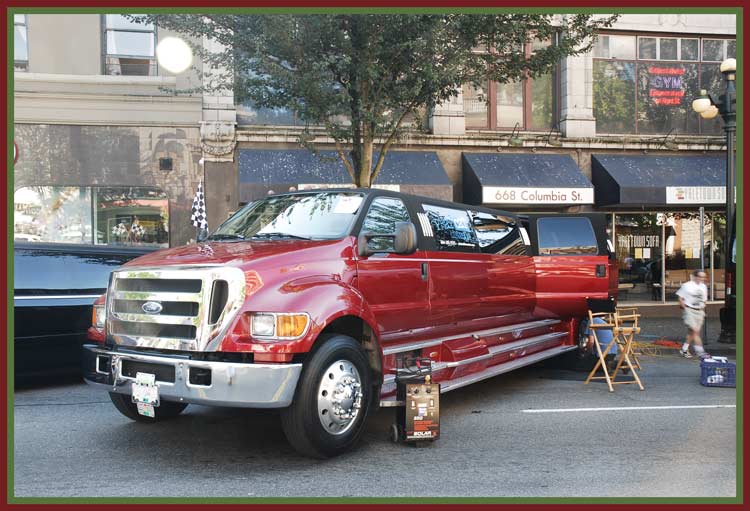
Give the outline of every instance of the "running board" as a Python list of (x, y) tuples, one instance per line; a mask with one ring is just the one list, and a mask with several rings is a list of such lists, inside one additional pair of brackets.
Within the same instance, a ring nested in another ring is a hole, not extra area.
[(465, 338), (473, 336), (479, 338), (491, 335), (499, 335), (517, 331), (521, 331), (553, 325), (560, 323), (562, 321), (555, 319), (546, 319), (511, 325), (464, 334), (450, 336), (428, 340), (388, 347), (383, 350), (383, 355), (389, 355), (397, 353), (406, 352), (438, 345), (448, 341)]
[[(559, 346), (513, 360), (514, 361), (492, 366), (478, 373), (471, 374), (445, 383), (440, 382), (441, 394), (475, 383), (488, 378), (512, 371), (519, 368), (577, 349), (577, 346)], [(393, 397), (380, 400), (380, 407), (395, 407), (404, 405), (404, 401), (398, 401), (394, 395)], [(390, 383), (394, 383), (394, 379), (391, 379)], [(384, 384), (389, 383), (384, 381)]]
[(472, 374), (441, 384), (441, 394), (482, 380), (488, 378), (511, 371), (524, 366), (574, 350), (578, 349), (577, 346), (559, 346), (554, 348), (549, 349), (516, 359), (514, 361), (492, 366), (478, 373)]
[[(490, 359), (504, 353), (511, 352), (519, 349), (532, 347), (537, 344), (545, 343), (552, 340), (567, 336), (567, 332), (553, 332), (542, 335), (493, 346), (489, 348), (487, 353), (470, 358), (456, 361), (446, 362), (431, 362), (431, 372), (437, 372), (449, 368), (454, 368)], [(391, 384), (395, 382), (395, 374), (387, 374), (383, 380), (383, 385)]]

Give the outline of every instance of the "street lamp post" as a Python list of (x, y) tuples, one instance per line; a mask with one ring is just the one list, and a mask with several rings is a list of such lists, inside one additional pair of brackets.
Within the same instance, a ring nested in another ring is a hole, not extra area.
[(729, 271), (729, 264), (732, 259), (732, 249), (731, 236), (734, 231), (733, 226), (735, 215), (735, 157), (734, 144), (736, 129), (736, 60), (730, 57), (721, 63), (720, 70), (725, 77), (726, 89), (717, 101), (705, 90), (701, 90), (699, 97), (692, 102), (692, 109), (706, 119), (713, 119), (718, 113), (723, 118), (727, 149), (726, 170), (726, 226), (724, 263), (725, 269), (725, 308), (722, 314), (721, 334), (718, 342), (732, 343), (736, 342), (735, 320), (734, 310), (734, 289), (732, 289), (732, 277)]

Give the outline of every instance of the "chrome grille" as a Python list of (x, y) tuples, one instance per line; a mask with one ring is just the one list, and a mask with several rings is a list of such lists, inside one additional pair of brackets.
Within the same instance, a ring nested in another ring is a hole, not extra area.
[(212, 351), (226, 330), (242, 304), (245, 296), (245, 281), (243, 272), (240, 268), (215, 266), (196, 267), (134, 268), (114, 272), (107, 298), (107, 334), (117, 344), (165, 349), (194, 351)]

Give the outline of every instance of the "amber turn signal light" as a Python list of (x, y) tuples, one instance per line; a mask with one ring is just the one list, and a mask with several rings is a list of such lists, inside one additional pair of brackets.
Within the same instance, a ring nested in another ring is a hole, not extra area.
[(304, 314), (291, 314), (287, 315), (277, 315), (276, 334), (277, 337), (290, 338), (296, 338), (302, 336), (307, 328), (308, 320), (308, 316)]

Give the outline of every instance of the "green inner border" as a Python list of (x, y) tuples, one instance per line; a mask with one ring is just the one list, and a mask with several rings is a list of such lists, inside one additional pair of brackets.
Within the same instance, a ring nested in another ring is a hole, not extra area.
[[(217, 504), (264, 503), (352, 504), (358, 503), (483, 503), (610, 504), (738, 504), (743, 502), (743, 438), (744, 375), (742, 342), (737, 343), (737, 401), (736, 415), (737, 421), (736, 498), (681, 498), (677, 497), (601, 498), (569, 498), (541, 497), (535, 498), (501, 497), (425, 497), (348, 498), (343, 502), (341, 498), (313, 497), (285, 498), (181, 498), (177, 497), (141, 498), (80, 497), (42, 498), (13, 496), (14, 486), (14, 425), (13, 420), (14, 376), (13, 365), (9, 362), (14, 359), (14, 342), (7, 342), (7, 386), (8, 428), (7, 447), (8, 451), (7, 502), (15, 504), (86, 503), (112, 504), (133, 503), (213, 503)], [(517, 12), (541, 14), (545, 13), (622, 14), (651, 14), (664, 13), (667, 8), (624, 8), (620, 9), (568, 8), (459, 8), (366, 8), (188, 8), (116, 9), (117, 13), (193, 13), (214, 12), (228, 14), (253, 13), (258, 14), (305, 13), (309, 14), (344, 13), (400, 13), (423, 14), (452, 12), (461, 13), (506, 13)], [(744, 223), (743, 126), (744, 82), (742, 73), (737, 73), (737, 110), (736, 161), (737, 213), (736, 229), (738, 245), (737, 284), (737, 308), (744, 311)], [(13, 14), (97, 14), (112, 13), (113, 9), (91, 8), (63, 8), (14, 7), (6, 9), (8, 27), (7, 46), (8, 92), (7, 147), (11, 149), (14, 139), (14, 107)], [(7, 172), (8, 194), (6, 207), (8, 234), (7, 244), (8, 250), (7, 283), (13, 281), (13, 260), (10, 256), (13, 246), (12, 230), (13, 208), (12, 197), (14, 172)], [(736, 40), (744, 41), (742, 8), (680, 8), (673, 11), (681, 13), (736, 14)], [(8, 306), (7, 339), (13, 339), (13, 317), (10, 310), (13, 299), (12, 288), (7, 287)], [(744, 339), (744, 321), (738, 321), (737, 339)], [(737, 60), (743, 62), (743, 43), (737, 44)], [(8, 169), (13, 169), (13, 158), (10, 149), (6, 157)]]

